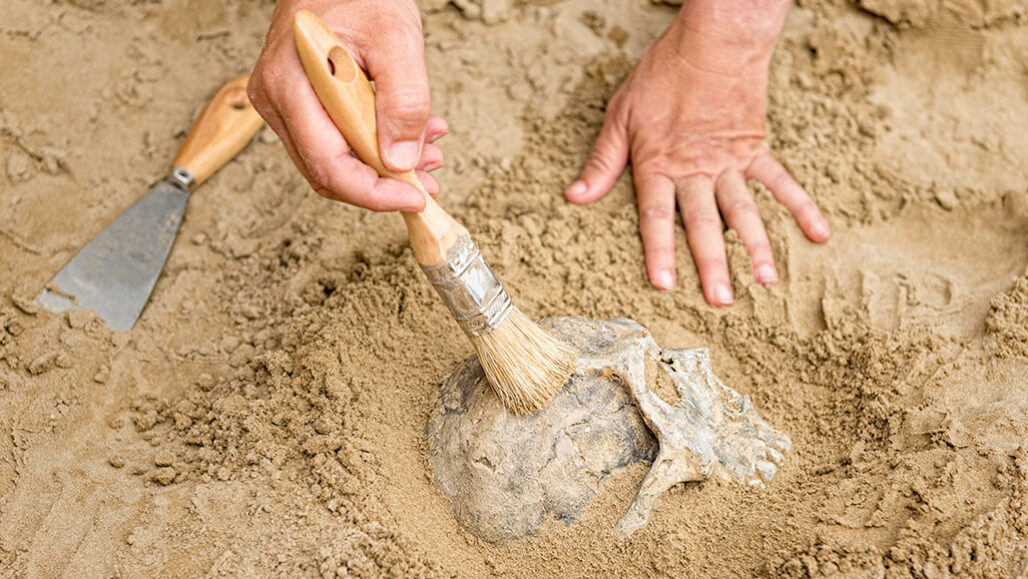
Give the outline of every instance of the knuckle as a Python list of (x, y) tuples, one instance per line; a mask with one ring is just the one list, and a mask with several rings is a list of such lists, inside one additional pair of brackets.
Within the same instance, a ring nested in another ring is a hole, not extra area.
[(247, 85), (247, 96), (252, 106), (262, 117), (277, 116), (275, 110), (275, 103), (281, 104), (290, 93), (281, 93), (282, 84), (281, 77), (271, 66), (260, 66), (252, 73)]
[(739, 199), (728, 203), (723, 208), (725, 212), (726, 216), (730, 216), (734, 219), (739, 220), (751, 220), (756, 217), (759, 218), (759, 213), (754, 203), (749, 200)]
[(248, 99), (252, 102), (259, 100), (261, 96), (259, 85), (260, 81), (258, 77), (259, 73), (255, 71), (250, 77), (247, 82), (246, 92)]
[(599, 173), (610, 173), (613, 169), (613, 163), (608, 158), (608, 157), (598, 152), (594, 152), (586, 162), (585, 166), (587, 170)]
[(674, 206), (670, 204), (658, 203), (660, 204), (653, 204), (641, 205), (639, 209), (639, 213), (641, 221), (665, 221), (673, 219), (675, 211)]
[(755, 261), (760, 261), (774, 264), (770, 258), (772, 254), (770, 246), (765, 239), (761, 239), (750, 243), (748, 245), (749, 252)]
[(798, 202), (795, 208), (795, 214), (799, 217), (804, 217), (812, 219), (816, 217), (819, 212), (815, 204), (808, 198)]
[(774, 164), (773, 159), (769, 154), (760, 154), (750, 164), (746, 172), (750, 178), (757, 178), (754, 176), (761, 174), (766, 174), (769, 169), (769, 166)]
[(315, 190), (322, 189), (327, 189), (328, 176), (324, 169), (320, 165), (308, 164), (308, 172), (310, 181)]
[(384, 108), (391, 114), (400, 117), (410, 119), (427, 120), (429, 114), (430, 106), (427, 94), (418, 88), (405, 88), (393, 92), (391, 96), (383, 104)]
[(424, 38), (422, 22), (418, 8), (412, 4), (412, 9), (410, 13), (404, 17), (402, 22), (398, 28), (405, 36), (406, 38), (420, 50), (424, 50)]
[(658, 241), (651, 240), (644, 248), (647, 259), (652, 263), (658, 265), (665, 264), (673, 261), (674, 255), (674, 248), (665, 238)]
[(246, 91), (248, 99), (253, 107), (263, 116), (265, 111), (268, 107), (267, 100), (263, 80), (260, 72), (255, 72), (248, 81)]
[(380, 212), (389, 210), (391, 208), (387, 202), (372, 195), (361, 199), (358, 201), (349, 201), (350, 203), (372, 211)]
[(351, 204), (375, 210), (373, 207), (368, 207), (366, 202), (362, 202), (359, 191), (355, 190), (351, 184), (344, 180), (332, 180), (330, 172), (326, 170), (322, 165), (318, 169), (310, 166), (309, 170), (312, 187), (318, 194), (326, 198)]
[(686, 226), (690, 228), (703, 229), (711, 229), (715, 228), (720, 229), (722, 224), (720, 218), (712, 211), (694, 211), (686, 213), (685, 220)]
[(694, 251), (694, 260), (698, 270), (703, 278), (710, 282), (727, 281), (727, 263), (722, 259), (714, 257), (701, 255), (697, 256)]
[(624, 104), (625, 98), (625, 94), (622, 87), (609, 100), (605, 109), (605, 122), (614, 122), (619, 123), (624, 120), (626, 116)]
[(381, 64), (389, 63), (398, 70), (405, 70), (410, 72), (412, 62), (424, 61), (424, 36), (419, 15), (409, 15), (397, 12), (391, 12), (387, 15), (383, 15), (376, 30), (365, 36), (363, 44), (368, 48), (367, 57), (379, 60)]
[(783, 190), (790, 188), (793, 182), (791, 177), (785, 168), (778, 164), (772, 171), (771, 179), (771, 186), (776, 189)]
[(342, 200), (336, 194), (329, 189), (321, 185), (316, 184), (312, 184), (312, 188), (318, 195), (328, 199), (335, 200)]
[(416, 39), (418, 43), (423, 43), (422, 26), (420, 11), (415, 3), (402, 3), (402, 5), (395, 5), (393, 9), (387, 10), (377, 15), (381, 30), (387, 31), (383, 36), (393, 40), (405, 41), (409, 42)]
[(380, 110), (386, 118), (387, 129), (394, 131), (415, 132), (419, 133), (424, 129), (429, 115), (430, 105), (427, 93), (419, 89), (410, 88), (392, 92), (388, 97), (382, 99)]
[(301, 155), (307, 167), (309, 180), (316, 189), (319, 187), (326, 188), (329, 186), (331, 178), (331, 170), (326, 160), (322, 157), (316, 154), (311, 155), (301, 150)]

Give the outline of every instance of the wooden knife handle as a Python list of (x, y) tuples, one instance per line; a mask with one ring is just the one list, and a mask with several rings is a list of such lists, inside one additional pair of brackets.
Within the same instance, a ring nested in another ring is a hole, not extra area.
[(193, 126), (172, 166), (182, 167), (190, 172), (199, 186), (243, 149), (263, 125), (263, 120), (250, 104), (246, 91), (248, 76), (242, 76), (227, 83), (219, 90), (205, 108)]
[(361, 160), (376, 170), (380, 176), (397, 179), (412, 184), (425, 195), (426, 207), (421, 213), (403, 212), (414, 256), (421, 265), (430, 266), (441, 264), (446, 260), (447, 251), (467, 230), (446, 213), (427, 193), (414, 171), (395, 173), (385, 168), (379, 153), (374, 90), (362, 69), (332, 31), (313, 13), (302, 9), (293, 16), (294, 35), (299, 55), (311, 84), (321, 103), (349, 145)]

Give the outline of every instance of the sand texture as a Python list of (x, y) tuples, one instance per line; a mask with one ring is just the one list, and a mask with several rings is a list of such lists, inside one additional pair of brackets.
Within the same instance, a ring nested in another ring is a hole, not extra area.
[(657, 293), (646, 282), (630, 177), (593, 207), (569, 206), (561, 197), (599, 131), (605, 101), (675, 11), (651, 0), (425, 0), (425, 29), (434, 108), (450, 122), (440, 200), (469, 230), (521, 309), (534, 316), (628, 317), (647, 327), (663, 348), (709, 347), (718, 376), (794, 442), (787, 461), (764, 490), (714, 479), (675, 487), (663, 495), (647, 526), (625, 539), (615, 528), (648, 469), (636, 462), (604, 481), (577, 526), (551, 522), (529, 539), (494, 546), (459, 528), (447, 499), (432, 483), (424, 434), (442, 382), (472, 350), (410, 255), (401, 218), (337, 205), (312, 193), (269, 131), (192, 196), (181, 232), (151, 301), (133, 332), (113, 333), (87, 312), (52, 316), (30, 300), (79, 248), (164, 174), (194, 117), (221, 83), (253, 66), (273, 2), (232, 0), (3, 0), (0, 10), (0, 462), (0, 577), (139, 577), (552, 576), (805, 577), (845, 572), (850, 577), (1019, 577), (1028, 573), (1028, 37), (1025, 0), (802, 0), (792, 9), (774, 59), (769, 100), (769, 144), (824, 210), (836, 234), (826, 246), (812, 246), (764, 189), (756, 190), (783, 281), (771, 289), (754, 284), (745, 251), (734, 232), (727, 236), (737, 304), (727, 310), (706, 306), (680, 230), (677, 238), (679, 289)]

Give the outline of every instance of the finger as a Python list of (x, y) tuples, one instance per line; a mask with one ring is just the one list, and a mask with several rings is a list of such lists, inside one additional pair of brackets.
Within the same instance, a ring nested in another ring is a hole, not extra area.
[(593, 202), (606, 195), (622, 172), (628, 160), (629, 146), (626, 129), (615, 104), (611, 103), (614, 112), (609, 112), (599, 135), (578, 179), (566, 189), (565, 196), (568, 201), (578, 204), (585, 204)]
[(422, 155), (418, 164), (418, 169), (424, 171), (434, 171), (442, 167), (444, 163), (443, 152), (437, 147), (430, 144), (423, 145)]
[(432, 175), (424, 171), (417, 171), (416, 174), (431, 197), (436, 198), (440, 189), (438, 183)]
[(253, 107), (258, 113), (270, 126), (272, 123), (269, 117), (276, 116), (264, 89), (263, 70), (260, 60), (247, 81), (247, 96), (249, 101)]
[[(262, 115), (268, 125), (278, 136), (289, 157), (305, 179), (317, 192), (319, 187), (315, 185), (305, 161), (298, 151), (297, 148), (277, 111), (269, 104)], [(330, 194), (326, 196), (335, 199), (336, 197)]]
[(375, 211), (391, 211), (398, 210), (421, 211), (424, 206), (424, 196), (411, 185), (394, 180), (380, 179), (376, 171), (351, 155), (349, 147), (337, 128), (324, 110), (313, 90), (302, 76), (293, 83), (287, 97), (273, 100), (297, 154), (307, 170), (305, 175), (318, 192), (333, 198)]
[(267, 124), (278, 137), (294, 164), (308, 182), (314, 185), (305, 161), (299, 153), (279, 113), (267, 91), (267, 87), (275, 84), (276, 76), (268, 72), (269, 68), (264, 66), (264, 56), (263, 53), (248, 80), (247, 87), (247, 95), (250, 103)]
[[(413, 186), (401, 180), (390, 178), (379, 178), (372, 190), (372, 196), (386, 198), (397, 195), (401, 191), (405, 191), (411, 189), (417, 190), (420, 197), (421, 208), (416, 210), (398, 209), (402, 211), (420, 211), (424, 209), (425, 201), (425, 196)], [(426, 190), (433, 198), (438, 192), (438, 185), (434, 179), (426, 173), (419, 175)], [(389, 211), (397, 209), (379, 209), (377, 205), (368, 208), (377, 211)], [(427, 175), (427, 179), (421, 178)], [(432, 186), (432, 190), (428, 189)]]
[(760, 283), (765, 285), (778, 283), (778, 277), (768, 237), (757, 207), (741, 174), (734, 170), (726, 170), (719, 178), (716, 184), (716, 200), (728, 226), (735, 230), (750, 255), (755, 279)]
[(283, 126), (282, 132), (276, 131), (280, 140), (294, 164), (306, 180), (313, 186), (314, 182), (306, 165), (306, 162), (299, 153), (294, 142), (288, 132)]
[(766, 186), (775, 198), (789, 209), (808, 238), (816, 242), (826, 242), (830, 235), (830, 231), (827, 222), (817, 207), (804, 190), (781, 164), (769, 154), (764, 154), (753, 161), (746, 174)]
[(448, 134), (449, 130), (448, 125), (444, 119), (435, 115), (431, 115), (428, 119), (425, 130), (425, 143), (433, 143)]
[(723, 236), (723, 227), (716, 205), (713, 180), (703, 175), (694, 175), (682, 181), (678, 186), (678, 200), (686, 230), (687, 240), (694, 258), (706, 299), (711, 305), (726, 306), (733, 302)]
[(413, 26), (397, 26), (378, 43), (376, 50), (365, 55), (369, 75), (375, 81), (376, 95), (376, 112), (380, 152), (385, 166), (391, 170), (401, 172), (416, 168), (429, 117), (430, 103), (429, 85), (424, 61), (422, 33)]
[(673, 181), (663, 176), (641, 174), (634, 176), (637, 191), (640, 231), (643, 243), (646, 263), (649, 279), (654, 286), (662, 290), (670, 290), (674, 288), (676, 280), (674, 249), (675, 189)]

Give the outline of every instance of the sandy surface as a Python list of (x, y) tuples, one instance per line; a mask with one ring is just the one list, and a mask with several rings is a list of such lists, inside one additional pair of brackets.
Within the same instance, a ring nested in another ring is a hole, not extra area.
[(609, 197), (590, 208), (567, 206), (560, 197), (600, 127), (603, 102), (674, 11), (642, 0), (529, 1), (481, 10), (469, 0), (425, 15), (435, 108), (450, 121), (442, 201), (470, 230), (522, 309), (533, 315), (629, 316), (648, 327), (664, 347), (710, 346), (715, 369), (727, 384), (752, 398), (767, 420), (793, 437), (794, 453), (764, 491), (716, 481), (678, 487), (663, 498), (648, 527), (626, 540), (613, 529), (647, 468), (636, 463), (605, 485), (579, 527), (552, 524), (536, 538), (503, 546), (488, 545), (460, 529), (429, 477), (422, 433), (442, 379), (471, 350), (409, 255), (401, 219), (333, 204), (311, 193), (268, 131), (193, 196), (182, 231), (151, 303), (133, 332), (113, 334), (89, 314), (54, 316), (31, 307), (30, 299), (82, 245), (161, 176), (204, 102), (225, 79), (249, 71), (273, 4), (238, 1), (3, 0), (0, 21), (0, 434), (0, 577), (487, 575), (563, 576), (818, 576), (846, 570), (853, 577), (1024, 576), (1028, 571), (1028, 53), (1028, 8), (1023, 0), (805, 1), (792, 11), (773, 63), (769, 123), (772, 147), (824, 208), (836, 234), (826, 247), (807, 243), (785, 211), (758, 192), (784, 282), (770, 290), (754, 284), (742, 244), (728, 236), (738, 304), (722, 311), (704, 305), (682, 235), (678, 239), (680, 288), (669, 294), (652, 291), (645, 279), (630, 181), (626, 174)]

